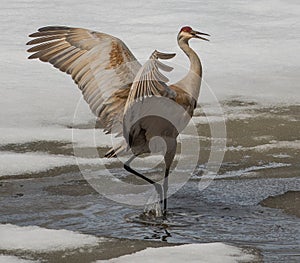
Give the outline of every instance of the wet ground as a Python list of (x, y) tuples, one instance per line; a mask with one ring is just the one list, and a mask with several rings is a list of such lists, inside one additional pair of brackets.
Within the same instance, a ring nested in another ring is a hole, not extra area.
[[(208, 157), (210, 145), (210, 131), (207, 123), (198, 123), (201, 142), (201, 157), (194, 175), (183, 188), (169, 198), (169, 219), (181, 223), (176, 226), (154, 226), (135, 223), (125, 220), (142, 212), (143, 208), (119, 204), (108, 199), (99, 194), (86, 182), (76, 166), (61, 167), (40, 173), (11, 176), (2, 175), (0, 182), (0, 223), (10, 223), (18, 225), (35, 225), (58, 229), (62, 228), (105, 237), (116, 238), (116, 250), (111, 249), (111, 244), (104, 246), (103, 258), (113, 257), (149, 246), (161, 246), (173, 243), (210, 242), (219, 241), (253, 249), (262, 256), (264, 262), (300, 262), (300, 223), (299, 214), (300, 172), (299, 125), (300, 106), (292, 106), (272, 108), (258, 108), (255, 103), (247, 103), (236, 100), (224, 104), (228, 137), (226, 154), (217, 178), (204, 191), (199, 191), (198, 186)], [(2, 146), (1, 151), (24, 152), (44, 151), (56, 154), (73, 155), (72, 150), (65, 143), (42, 142)], [(124, 180), (132, 178), (122, 168), (120, 163), (114, 163), (109, 167)], [(146, 174), (151, 177), (162, 171), (159, 167)], [(99, 148), (99, 152), (102, 153), (107, 149)], [(203, 115), (199, 109), (198, 116)]]

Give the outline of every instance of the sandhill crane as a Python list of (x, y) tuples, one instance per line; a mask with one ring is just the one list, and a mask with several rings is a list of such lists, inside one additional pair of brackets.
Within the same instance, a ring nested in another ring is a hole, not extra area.
[[(168, 80), (159, 70), (170, 71), (172, 68), (162, 63), (157, 59), (170, 59), (176, 55), (154, 51), (147, 62), (142, 66), (122, 41), (114, 36), (85, 29), (60, 26), (49, 26), (41, 28), (36, 32), (30, 35), (33, 39), (26, 44), (33, 45), (27, 52), (34, 52), (28, 59), (39, 59), (44, 62), (50, 62), (53, 66), (70, 75), (82, 92), (84, 98), (91, 110), (97, 117), (106, 133), (116, 133), (124, 136), (126, 143), (111, 149), (105, 156), (109, 158), (129, 149), (133, 154), (123, 166), (127, 171), (141, 178), (154, 186), (160, 198), (160, 202), (163, 206), (162, 216), (166, 217), (167, 207), (168, 175), (176, 152), (177, 142), (176, 138), (192, 116), (198, 100), (202, 76), (202, 68), (200, 59), (188, 43), (190, 39), (195, 38), (209, 41), (203, 36), (209, 36), (209, 34), (198, 32), (188, 26), (182, 27), (177, 37), (178, 45), (190, 59), (190, 68), (187, 74), (183, 79), (172, 85), (167, 85)], [(151, 152), (151, 139), (157, 137), (163, 138), (166, 147), (164, 151), (165, 171), (163, 183), (160, 184), (131, 168), (130, 164), (138, 155)], [(142, 110), (146, 111), (155, 105), (165, 105), (165, 101), (171, 101), (185, 110), (183, 111), (173, 111), (175, 119), (185, 119), (179, 127), (160, 116), (137, 116)]]

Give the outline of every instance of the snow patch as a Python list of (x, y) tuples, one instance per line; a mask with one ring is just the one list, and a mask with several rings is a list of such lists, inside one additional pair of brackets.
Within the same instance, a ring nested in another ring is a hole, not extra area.
[(82, 165), (81, 167), (85, 165), (89, 166), (102, 165), (111, 163), (116, 161), (116, 159), (98, 158), (75, 158), (74, 156), (56, 155), (46, 154), (41, 152), (29, 153), (20, 153), (4, 152), (0, 152), (0, 176), (15, 175), (31, 173), (35, 173), (49, 170), (55, 168), (64, 166), (77, 165)]
[(22, 259), (14, 256), (2, 255), (0, 255), (0, 263), (39, 263), (36, 261), (34, 261)]
[(300, 140), (290, 141), (279, 141), (273, 140), (269, 142), (271, 143), (265, 144), (249, 147), (244, 147), (240, 145), (238, 146), (233, 146), (227, 147), (227, 150), (234, 151), (252, 151), (252, 150), (260, 152), (266, 151), (274, 149), (282, 148), (295, 149), (300, 149)]
[(242, 249), (232, 246), (221, 243), (209, 243), (207, 244), (189, 244), (171, 247), (149, 248), (139, 252), (129, 255), (122, 256), (118, 258), (107, 260), (102, 260), (95, 262), (98, 263), (104, 262), (121, 263), (141, 262), (148, 263), (156, 262), (173, 263), (181, 262), (198, 263), (215, 263), (220, 262), (224, 263), (247, 262), (255, 260), (255, 256), (247, 253), (242, 250)]
[(291, 166), (291, 164), (286, 163), (282, 163), (272, 162), (270, 163), (258, 166), (253, 166), (242, 169), (235, 171), (230, 171), (218, 176), (218, 178), (222, 178), (235, 177), (243, 175), (257, 171), (267, 169), (272, 169)]
[(102, 130), (96, 129), (75, 129), (60, 127), (41, 127), (39, 128), (0, 128), (0, 132), (1, 138), (0, 145), (13, 144), (19, 144), (32, 142), (39, 141), (57, 141), (69, 143), (73, 143), (77, 147), (111, 147), (112, 143), (116, 143), (121, 139), (115, 138), (111, 135), (106, 135)]
[(102, 239), (89, 235), (81, 234), (76, 232), (65, 230), (56, 230), (43, 228), (36, 226), (28, 226), (22, 227), (10, 224), (0, 224), (0, 250), (28, 250), (37, 252), (58, 251), (69, 249), (74, 249), (86, 246), (96, 246)]
[(279, 153), (280, 154), (275, 154), (271, 155), (275, 158), (279, 158), (282, 159), (286, 158), (290, 158), (291, 156), (287, 154)]

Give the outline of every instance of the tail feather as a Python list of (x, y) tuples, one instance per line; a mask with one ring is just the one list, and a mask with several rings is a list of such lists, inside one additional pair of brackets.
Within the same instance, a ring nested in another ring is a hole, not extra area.
[(119, 154), (125, 151), (126, 151), (126, 146), (122, 145), (119, 146), (115, 148), (111, 148), (104, 156), (104, 157), (109, 158), (116, 158), (118, 155)]

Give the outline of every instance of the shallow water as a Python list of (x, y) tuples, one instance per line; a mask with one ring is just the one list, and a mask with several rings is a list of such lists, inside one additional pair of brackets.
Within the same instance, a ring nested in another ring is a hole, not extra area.
[[(182, 189), (169, 199), (170, 220), (174, 221), (173, 213), (180, 214), (175, 221), (178, 225), (166, 227), (154, 226), (129, 222), (125, 219), (133, 215), (138, 215), (142, 212), (142, 208), (127, 207), (109, 200), (94, 192), (77, 172), (60, 176), (34, 179), (23, 179), (1, 182), (1, 211), (0, 222), (21, 225), (37, 225), (50, 228), (58, 229), (62, 228), (100, 236), (141, 240), (165, 240), (171, 243), (209, 242), (221, 241), (247, 247), (253, 247), (259, 249), (264, 257), (264, 262), (295, 262), (299, 257), (299, 218), (284, 213), (280, 210), (259, 206), (258, 202), (267, 196), (276, 194), (289, 189), (294, 190), (300, 188), (300, 181), (293, 178), (269, 179), (215, 180), (206, 191), (198, 192), (197, 181), (191, 181)], [(165, 228), (169, 232), (171, 236), (166, 236)], [(267, 185), (272, 185), (271, 189), (266, 189)]]

